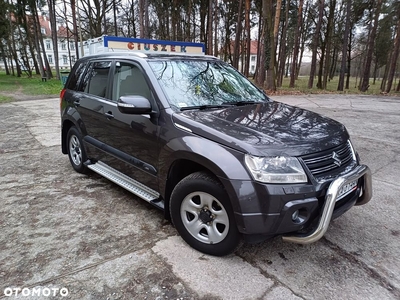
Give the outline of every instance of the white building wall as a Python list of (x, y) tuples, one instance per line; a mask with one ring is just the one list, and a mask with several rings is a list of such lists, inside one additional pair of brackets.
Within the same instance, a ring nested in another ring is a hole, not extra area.
[[(249, 74), (252, 75), (255, 73), (256, 66), (257, 62), (257, 55), (253, 54), (251, 54), (250, 57)], [(240, 57), (238, 67), (239, 71), (242, 70), (242, 60)]]
[[(58, 49), (59, 63), (60, 69), (70, 69), (70, 61), (72, 66), (73, 66), (76, 60), (76, 53), (74, 41), (72, 40), (69, 41), (69, 52), (68, 49), (68, 43), (67, 39), (63, 38), (59, 38), (58, 43)], [(44, 43), (46, 51), (46, 55), (50, 65), (53, 69), (55, 66), (55, 58), (52, 40), (51, 38), (45, 38)]]

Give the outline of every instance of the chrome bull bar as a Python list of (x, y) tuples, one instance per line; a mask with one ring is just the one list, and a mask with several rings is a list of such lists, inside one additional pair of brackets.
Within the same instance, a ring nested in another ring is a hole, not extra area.
[(360, 196), (355, 205), (363, 205), (370, 201), (372, 197), (372, 178), (370, 169), (365, 165), (361, 165), (345, 175), (339, 177), (333, 181), (331, 183), (327, 191), (325, 198), (325, 202), (318, 226), (315, 230), (308, 234), (304, 235), (296, 234), (281, 237), (284, 241), (302, 244), (309, 244), (318, 241), (326, 232), (330, 224), (335, 205), (340, 189), (346, 184), (364, 176), (364, 184), (361, 188)]

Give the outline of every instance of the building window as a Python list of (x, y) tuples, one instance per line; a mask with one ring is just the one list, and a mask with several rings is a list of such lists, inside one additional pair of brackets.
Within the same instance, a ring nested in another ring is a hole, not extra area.
[(76, 60), (75, 57), (76, 56), (71, 56), (71, 62), (74, 64)]
[(253, 63), (256, 59), (256, 56), (251, 56), (251, 60)]
[(75, 46), (73, 42), (70, 43), (70, 48), (71, 50), (75, 50)]
[(63, 55), (63, 64), (68, 64), (68, 59), (66, 55)]
[(47, 50), (51, 50), (51, 44), (49, 40), (46, 40), (46, 48)]
[(64, 42), (61, 43), (61, 48), (62, 50), (66, 50), (66, 43)]
[(46, 34), (46, 29), (42, 27), (41, 29), (41, 33), (44, 34)]
[(255, 71), (255, 66), (253, 64), (251, 67), (251, 72), (254, 73)]
[(51, 65), (53, 62), (53, 56), (52, 55), (48, 55), (48, 61)]

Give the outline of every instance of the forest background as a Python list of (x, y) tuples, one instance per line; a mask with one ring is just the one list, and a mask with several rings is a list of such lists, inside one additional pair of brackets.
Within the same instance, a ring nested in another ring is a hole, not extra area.
[[(245, 76), (252, 76), (257, 85), (273, 93), (287, 80), (290, 88), (295, 87), (305, 53), (311, 56), (306, 78), (301, 79), (309, 89), (326, 90), (329, 82), (337, 82), (337, 91), (349, 90), (351, 78), (359, 91), (366, 92), (372, 84), (380, 83), (379, 89), (383, 94), (400, 92), (400, 65), (398, 61), (400, 49), (400, 1), (396, 0), (219, 0), (9, 0), (0, 0), (0, 55), (8, 75), (20, 77), (27, 65), (29, 77), (34, 73), (48, 78), (55, 77), (60, 78), (57, 49), (60, 38), (56, 36), (62, 23), (67, 39), (75, 43), (75, 47), (68, 49), (80, 58), (78, 41), (105, 35), (196, 42), (205, 43), (207, 54), (220, 57), (240, 70)], [(50, 19), (55, 60), (55, 68), (51, 68), (46, 56), (44, 44), (39, 19), (40, 14)], [(254, 74), (249, 74), (251, 39), (257, 43), (257, 62)]]

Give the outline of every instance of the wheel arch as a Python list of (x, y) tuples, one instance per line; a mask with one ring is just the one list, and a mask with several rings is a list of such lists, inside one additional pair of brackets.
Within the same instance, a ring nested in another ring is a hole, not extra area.
[(62, 118), (61, 135), (61, 144), (62, 152), (63, 154), (67, 154), (67, 136), (68, 132), (72, 126), (75, 126), (82, 134), (84, 137), (86, 134), (86, 129), (82, 121), (79, 113), (75, 108), (71, 107), (63, 114)]
[[(159, 174), (160, 192), (165, 202), (165, 218), (169, 219), (169, 203), (171, 194), (177, 183), (190, 174), (200, 171), (206, 172), (218, 180), (228, 193), (232, 191), (233, 187), (229, 185), (229, 180), (220, 180), (223, 179), (235, 179), (250, 180), (250, 177), (241, 160), (243, 153), (202, 138), (186, 136), (179, 141), (170, 142), (163, 149), (160, 156), (160, 165)], [(234, 203), (235, 199), (231, 199), (232, 205), (235, 211), (239, 208), (238, 203)]]
[(176, 159), (171, 165), (169, 169), (164, 191), (165, 210), (164, 213), (166, 219), (170, 219), (170, 214), (169, 207), (170, 197), (175, 186), (184, 178), (189, 175), (193, 173), (202, 171), (207, 173), (214, 177), (219, 181), (218, 177), (210, 170), (204, 166), (194, 161), (186, 159)]
[(62, 125), (61, 139), (61, 143), (62, 153), (64, 154), (68, 154), (67, 147), (67, 135), (70, 128), (75, 125), (71, 120), (65, 119)]

